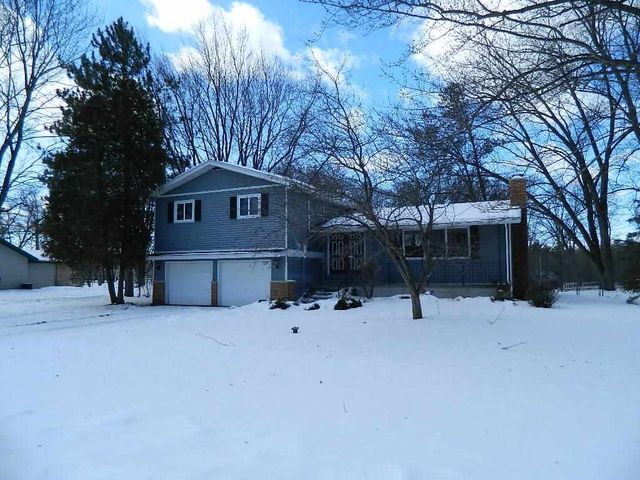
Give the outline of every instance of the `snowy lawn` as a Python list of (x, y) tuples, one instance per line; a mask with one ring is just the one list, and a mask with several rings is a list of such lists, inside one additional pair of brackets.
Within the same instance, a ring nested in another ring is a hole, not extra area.
[[(265, 303), (235, 309), (134, 306), (106, 306), (106, 292), (100, 289), (55, 287), (38, 291), (0, 291), (0, 480), (165, 479), (437, 479), (626, 480), (640, 477), (640, 307), (624, 304), (624, 294), (601, 298), (593, 294), (565, 294), (553, 310), (535, 309), (523, 303), (492, 303), (487, 299), (438, 300), (427, 296), (422, 299), (427, 319), (412, 321), (408, 299), (377, 299), (356, 310), (334, 312), (330, 301), (314, 312), (297, 307), (269, 312)], [(291, 326), (300, 326), (300, 334), (292, 334)]]

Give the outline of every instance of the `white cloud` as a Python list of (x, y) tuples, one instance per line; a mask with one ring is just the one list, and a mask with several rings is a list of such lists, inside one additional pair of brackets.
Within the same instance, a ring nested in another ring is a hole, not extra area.
[[(293, 67), (294, 73), (304, 77), (308, 61), (315, 62), (332, 75), (339, 75), (341, 81), (349, 70), (360, 67), (361, 58), (342, 48), (322, 48), (317, 46), (291, 51), (285, 44), (285, 36), (283, 28), (276, 22), (267, 18), (260, 9), (249, 3), (241, 1), (234, 1), (226, 8), (206, 0), (141, 0), (148, 9), (146, 19), (149, 24), (169, 33), (181, 32), (194, 34), (198, 30), (207, 38), (220, 30), (219, 26), (223, 24), (229, 29), (229, 33), (234, 37), (244, 36), (250, 51), (261, 52), (270, 57), (277, 57)], [(180, 69), (198, 57), (198, 53), (192, 46), (188, 45), (169, 55), (175, 65)], [(353, 39), (350, 32), (342, 31), (337, 34), (337, 43), (344, 44)], [(360, 97), (367, 96), (363, 90), (359, 92)]]
[(195, 24), (212, 14), (213, 10), (212, 4), (207, 0), (141, 0), (143, 4), (148, 10), (144, 17), (148, 24), (168, 33), (182, 31), (188, 31), (192, 29)]
[(283, 30), (278, 24), (267, 19), (259, 9), (250, 4), (242, 2), (233, 2), (228, 11), (221, 7), (214, 7), (216, 11), (214, 14), (218, 15), (226, 21), (231, 27), (235, 33), (244, 32), (247, 36), (247, 40), (250, 47), (256, 51), (262, 50), (265, 54), (279, 57), (285, 60), (291, 60), (292, 56), (291, 52), (285, 47)]
[(319, 72), (324, 81), (331, 82), (329, 77), (333, 77), (344, 90), (352, 94), (361, 101), (368, 97), (367, 91), (359, 85), (351, 81), (350, 74), (351, 70), (359, 67), (361, 62), (361, 57), (354, 55), (349, 51), (336, 48), (331, 48), (325, 49), (317, 47), (308, 47), (308, 58), (311, 64), (311, 68)]
[(344, 44), (346, 44), (350, 42), (355, 38), (356, 38), (355, 34), (351, 31), (347, 30), (339, 30), (336, 34), (336, 39), (339, 43)]
[(188, 69), (189, 65), (196, 64), (202, 59), (199, 52), (193, 47), (189, 46), (181, 47), (177, 52), (168, 54), (169, 59), (177, 70), (182, 71)]
[(336, 77), (340, 80), (343, 75), (350, 70), (359, 66), (360, 61), (359, 57), (352, 55), (351, 52), (335, 48), (324, 49), (317, 47), (309, 47), (309, 53), (312, 61), (316, 63), (318, 67), (326, 72), (331, 76)]
[(415, 63), (429, 70), (436, 75), (444, 75), (447, 71), (447, 65), (461, 60), (463, 54), (460, 49), (460, 45), (454, 27), (443, 22), (439, 23), (424, 21), (414, 31), (411, 39), (413, 52), (410, 57)]
[(246, 35), (248, 46), (255, 51), (261, 51), (270, 56), (276, 56), (287, 61), (292, 60), (294, 56), (285, 45), (284, 32), (280, 25), (266, 18), (264, 14), (256, 7), (246, 2), (234, 2), (226, 9), (207, 0), (141, 0), (148, 10), (145, 17), (149, 25), (154, 26), (167, 33), (180, 32), (193, 33), (197, 25), (202, 23), (206, 26), (209, 20), (213, 18), (217, 22), (223, 21), (229, 28), (232, 34), (237, 35), (242, 34)]
[[(472, 43), (467, 41), (477, 33), (477, 28), (458, 24), (452, 22), (424, 20), (417, 23), (414, 19), (402, 22), (395, 33), (401, 38), (409, 41), (412, 48), (411, 59), (418, 65), (441, 77), (446, 77), (450, 71), (452, 64), (465, 65), (474, 54)], [(487, 0), (477, 4), (475, 8), (499, 10), (513, 9), (523, 5), (523, 0)]]

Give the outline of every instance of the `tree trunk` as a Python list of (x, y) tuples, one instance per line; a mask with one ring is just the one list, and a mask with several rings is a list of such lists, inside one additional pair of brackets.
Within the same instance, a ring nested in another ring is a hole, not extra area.
[(610, 245), (604, 245), (601, 250), (602, 269), (601, 272), (601, 287), (605, 290), (611, 291), (615, 290), (613, 270), (613, 257), (611, 247)]
[(123, 304), (124, 302), (124, 282), (125, 270), (122, 265), (119, 268), (118, 278), (117, 299), (117, 304)]
[(136, 285), (138, 288), (138, 292), (137, 296), (140, 297), (142, 294), (142, 289), (145, 287), (146, 283), (146, 264), (143, 263), (137, 270), (137, 278)]
[(124, 296), (129, 297), (134, 297), (134, 279), (133, 270), (131, 269), (127, 269), (125, 273), (125, 283)]
[(105, 276), (111, 303), (114, 304), (118, 303), (117, 298), (116, 292), (114, 286), (113, 270), (111, 266), (104, 267), (105, 272)]
[(420, 292), (412, 288), (410, 292), (411, 297), (412, 311), (412, 318), (415, 320), (423, 318), (422, 308), (420, 298)]

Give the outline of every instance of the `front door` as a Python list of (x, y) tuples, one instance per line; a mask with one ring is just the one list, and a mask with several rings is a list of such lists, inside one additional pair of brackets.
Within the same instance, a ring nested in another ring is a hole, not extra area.
[(362, 233), (336, 233), (329, 236), (329, 259), (330, 273), (347, 273), (359, 270), (364, 262), (364, 237)]

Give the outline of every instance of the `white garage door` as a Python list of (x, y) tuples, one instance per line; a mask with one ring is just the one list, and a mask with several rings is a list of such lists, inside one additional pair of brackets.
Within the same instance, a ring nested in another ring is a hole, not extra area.
[(168, 293), (168, 303), (176, 305), (211, 305), (211, 286), (213, 267), (213, 261), (181, 261), (179, 262), (167, 262), (166, 267), (166, 285)]
[(219, 304), (225, 306), (238, 305), (245, 305), (263, 299), (268, 299), (270, 292), (271, 270), (271, 260), (235, 260), (231, 261), (218, 261), (218, 280)]

